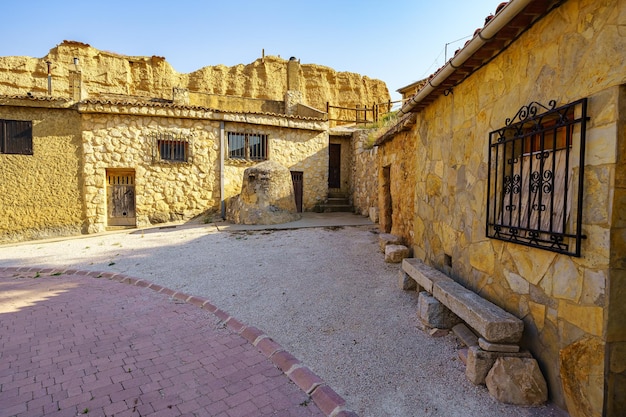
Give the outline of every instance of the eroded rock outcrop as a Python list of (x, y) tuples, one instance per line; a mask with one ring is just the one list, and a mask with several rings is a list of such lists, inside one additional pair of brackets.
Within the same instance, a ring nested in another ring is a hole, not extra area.
[[(171, 99), (173, 87), (188, 89), (193, 92), (283, 101), (289, 88), (287, 76), (289, 60), (274, 56), (266, 56), (246, 65), (242, 64), (230, 67), (222, 65), (208, 66), (187, 74), (177, 72), (162, 56), (128, 56), (100, 50), (83, 43), (71, 41), (63, 41), (42, 58), (18, 57), (0, 57), (0, 94), (13, 95), (23, 95), (28, 92), (45, 95), (48, 91), (48, 61), (52, 82), (52, 96), (71, 97), (70, 73), (77, 70), (74, 59), (78, 57), (78, 69), (82, 75), (82, 86), (90, 98), (105, 95), (135, 96), (153, 98)], [(366, 104), (386, 102), (389, 98), (389, 92), (384, 82), (349, 72), (336, 72), (331, 68), (319, 65), (298, 63), (296, 72), (300, 78), (298, 82), (290, 81), (301, 90), (304, 103), (319, 110), (325, 110), (327, 101), (334, 105), (349, 107)]]

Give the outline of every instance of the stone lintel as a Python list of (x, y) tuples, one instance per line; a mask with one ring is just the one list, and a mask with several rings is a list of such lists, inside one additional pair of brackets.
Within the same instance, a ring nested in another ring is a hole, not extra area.
[(510, 344), (502, 344), (492, 343), (488, 341), (481, 337), (478, 340), (478, 344), (480, 348), (486, 351), (497, 352), (501, 352), (516, 353), (520, 351), (520, 347), (518, 345)]

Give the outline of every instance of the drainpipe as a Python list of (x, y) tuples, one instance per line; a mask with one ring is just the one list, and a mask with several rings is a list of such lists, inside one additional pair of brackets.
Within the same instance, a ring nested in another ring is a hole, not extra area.
[(413, 110), (417, 105), (420, 102), (431, 93), (457, 69), (503, 28), (528, 5), (534, 0), (512, 0), (498, 12), (464, 48), (460, 50), (458, 54), (452, 57), (438, 73), (414, 96), (399, 110), (399, 116), (407, 114)]
[(51, 96), (52, 94), (52, 85), (51, 66), (51, 61), (46, 61), (47, 67), (47, 71), (48, 91), (48, 95)]
[(225, 210), (224, 187), (224, 161), (225, 155), (224, 157), (225, 147), (225, 134), (224, 136), (225, 124), (223, 120), (220, 123), (220, 204), (221, 216), (224, 221), (225, 219)]

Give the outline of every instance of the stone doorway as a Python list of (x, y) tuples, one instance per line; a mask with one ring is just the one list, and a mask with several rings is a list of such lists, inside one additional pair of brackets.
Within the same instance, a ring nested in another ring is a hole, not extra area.
[(337, 144), (331, 143), (329, 146), (329, 166), (328, 185), (329, 189), (337, 189), (341, 188), (341, 144)]
[(297, 212), (301, 213), (303, 210), (303, 171), (291, 171), (291, 175), (293, 184)]

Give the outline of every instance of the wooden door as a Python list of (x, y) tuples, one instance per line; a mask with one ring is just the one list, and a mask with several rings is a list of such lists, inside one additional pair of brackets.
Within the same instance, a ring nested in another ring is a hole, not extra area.
[(292, 180), (294, 189), (295, 198), (296, 202), (297, 212), (303, 212), (303, 171), (291, 171)]
[(329, 166), (328, 187), (337, 189), (341, 187), (341, 144), (329, 144)]
[(135, 176), (134, 171), (107, 171), (107, 180), (108, 226), (136, 226), (135, 198)]

